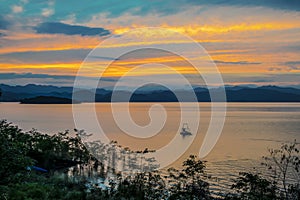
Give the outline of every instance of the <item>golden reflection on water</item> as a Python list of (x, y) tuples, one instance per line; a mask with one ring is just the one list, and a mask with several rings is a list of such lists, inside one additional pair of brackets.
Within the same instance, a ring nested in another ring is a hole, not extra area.
[[(228, 108), (226, 122), (221, 136), (216, 146), (205, 159), (212, 162), (247, 159), (257, 159), (266, 154), (268, 148), (272, 148), (279, 147), (282, 142), (288, 142), (296, 139), (300, 141), (300, 103), (228, 103)], [(40, 131), (52, 134), (59, 131), (63, 131), (67, 129), (71, 130), (75, 127), (72, 116), (72, 105), (25, 105), (14, 103), (0, 103), (0, 118), (5, 119), (18, 125), (25, 130), (29, 130), (35, 128)], [(128, 147), (133, 150), (158, 149), (166, 145), (177, 134), (179, 134), (180, 110), (178, 103), (161, 103), (167, 111), (168, 116), (164, 128), (155, 136), (148, 138), (135, 138), (124, 133), (117, 127), (112, 117), (111, 108), (110, 103), (96, 103), (96, 108), (98, 120), (106, 134), (111, 140), (115, 140), (124, 147)], [(198, 154), (200, 148), (205, 134), (207, 130), (211, 115), (209, 103), (200, 103), (200, 128), (193, 143), (186, 152), (174, 165), (179, 166), (182, 161), (190, 154)], [(150, 121), (148, 111), (152, 103), (130, 103), (130, 110), (132, 118), (138, 125), (142, 126), (147, 125)], [(86, 106), (94, 106), (91, 104), (82, 104), (81, 107), (83, 114)], [(182, 138), (183, 146), (189, 138)], [(191, 130), (195, 134), (196, 130)], [(121, 108), (123, 103), (120, 103)], [(80, 129), (80, 127), (75, 128)]]

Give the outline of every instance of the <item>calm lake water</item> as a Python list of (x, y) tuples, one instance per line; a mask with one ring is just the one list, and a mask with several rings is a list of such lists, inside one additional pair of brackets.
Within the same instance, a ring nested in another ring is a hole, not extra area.
[[(238, 175), (238, 171), (247, 171), (254, 167), (259, 168), (259, 165), (261, 157), (268, 154), (268, 148), (278, 148), (284, 142), (300, 141), (300, 103), (228, 103), (227, 108), (227, 114), (224, 128), (220, 138), (214, 148), (205, 159), (209, 162), (207, 167), (209, 172), (218, 178), (214, 187), (225, 187), (230, 183), (229, 178)], [(60, 131), (69, 130), (73, 130), (75, 126), (72, 113), (72, 105), (26, 105), (15, 103), (0, 103), (0, 119), (6, 119), (25, 130), (29, 130), (34, 128), (41, 132), (52, 134)], [(153, 149), (158, 149), (166, 144), (178, 133), (179, 125), (180, 110), (177, 103), (161, 103), (167, 112), (167, 120), (164, 128), (156, 136), (146, 139), (136, 138), (129, 136), (119, 129), (114, 122), (111, 112), (111, 104), (107, 103), (97, 103), (95, 106), (99, 122), (104, 131), (111, 140), (117, 140), (122, 146), (130, 147), (131, 149), (142, 150), (146, 148)], [(200, 128), (194, 141), (185, 154), (174, 163), (172, 165), (176, 167), (180, 167), (180, 163), (190, 154), (194, 154), (198, 155), (211, 115), (209, 103), (199, 103), (201, 112), (201, 119)], [(130, 111), (133, 119), (138, 125), (143, 126), (147, 125), (150, 119), (148, 113), (151, 103), (130, 103)], [(93, 104), (80, 104), (78, 109), (83, 113)], [(125, 104), (119, 103), (118, 105), (121, 109)], [(82, 127), (76, 127), (78, 130)]]

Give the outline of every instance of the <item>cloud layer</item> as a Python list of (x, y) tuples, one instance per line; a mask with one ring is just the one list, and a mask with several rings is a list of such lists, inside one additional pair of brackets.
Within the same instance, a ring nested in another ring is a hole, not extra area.
[[(103, 0), (99, 1), (89, 0), (83, 1), (73, 0), (71, 7), (69, 1), (38, 1), (8, 0), (3, 2), (0, 8), (0, 74), (0, 83), (5, 82), (10, 84), (35, 82), (53, 84), (71, 84), (82, 62), (92, 49), (111, 36), (125, 38), (123, 34), (130, 29), (148, 27), (160, 27), (176, 31), (192, 38), (203, 46), (217, 65), (226, 83), (233, 84), (265, 83), (288, 84), (299, 82), (300, 66), (299, 62), (300, 42), (300, 0), (294, 0), (184, 0), (173, 1), (169, 0), (139, 1)], [(99, 70), (108, 63), (112, 62), (111, 67), (107, 70), (106, 77), (117, 77), (129, 69), (145, 63), (161, 63), (174, 68), (185, 75), (193, 75), (193, 71), (186, 63), (172, 55), (139, 51), (140, 53), (128, 54), (120, 59), (116, 59), (101, 54), (92, 58), (85, 72), (85, 76), (90, 77), (98, 76), (95, 70)], [(176, 48), (183, 48), (185, 44), (165, 33), (165, 37), (157, 39), (152, 31), (136, 33), (130, 40), (124, 42), (123, 46), (118, 42), (106, 45), (104, 50), (113, 52), (130, 46), (145, 47), (154, 42), (160, 45), (171, 43)], [(166, 72), (156, 67), (148, 66), (144, 74), (167, 74)], [(189, 52), (198, 60), (202, 57), (196, 52)]]
[(252, 6), (263, 7), (267, 7), (275, 9), (290, 10), (296, 11), (300, 11), (300, 1), (298, 0), (288, 0), (290, 1), (284, 0), (236, 0), (212, 0), (208, 1), (204, 0), (186, 0), (187, 4), (188, 3), (199, 5), (205, 5), (205, 4), (218, 6), (222, 5), (227, 6), (236, 6), (243, 7)]
[(241, 61), (232, 61), (234, 62), (230, 61), (232, 62), (228, 61), (230, 62), (226, 61), (217, 60), (213, 61), (217, 64), (224, 64), (239, 65), (254, 65), (263, 64), (259, 62), (255, 62)]
[(71, 25), (63, 23), (57, 22), (45, 22), (40, 24), (33, 29), (35, 29), (37, 33), (50, 34), (61, 34), (72, 35), (91, 36), (96, 36), (94, 35), (102, 36), (106, 36), (111, 34), (110, 31), (103, 28), (94, 28), (85, 26)]
[(1, 14), (0, 16), (0, 29), (5, 30), (7, 29), (10, 23), (9, 21), (5, 19)]

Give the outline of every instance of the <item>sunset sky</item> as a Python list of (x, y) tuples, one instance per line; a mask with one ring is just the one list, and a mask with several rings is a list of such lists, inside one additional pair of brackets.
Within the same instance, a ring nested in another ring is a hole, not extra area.
[[(225, 84), (236, 85), (242, 84), (265, 85), (276, 85), (300, 87), (300, 0), (294, 0), (227, 0), (178, 0), (174, 1), (156, 0), (152, 1), (90, 0), (83, 1), (65, 0), (50, 1), (32, 0), (0, 0), (0, 83), (15, 85), (23, 85), (31, 83), (64, 86), (71, 86), (78, 69), (89, 52), (101, 42), (111, 37), (120, 37), (129, 30), (134, 28), (155, 27), (165, 28), (189, 36), (204, 47), (216, 64), (223, 77)], [(149, 51), (126, 56), (114, 63), (104, 76), (109, 80), (115, 80), (131, 68), (144, 63), (158, 63), (173, 67), (182, 74), (190, 75), (194, 73), (190, 66), (182, 59), (167, 53), (163, 54), (155, 53)], [(159, 40), (155, 40), (155, 33), (148, 32), (135, 35), (144, 42), (134, 43), (112, 44), (106, 47), (106, 51), (115, 51), (115, 49), (133, 45), (141, 47), (149, 42), (164, 43), (184, 44), (169, 35)], [(134, 75), (138, 76), (153, 75), (160, 75), (169, 72), (148, 65), (144, 71)], [(84, 78), (91, 79), (98, 77), (94, 70), (87, 71)], [(103, 58), (94, 67), (100, 67), (109, 59)]]

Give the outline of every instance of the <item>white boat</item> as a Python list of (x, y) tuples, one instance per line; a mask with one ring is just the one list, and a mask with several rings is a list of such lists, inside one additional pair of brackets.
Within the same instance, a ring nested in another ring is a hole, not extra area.
[(192, 134), (189, 128), (187, 123), (183, 123), (183, 125), (182, 129), (180, 133), (182, 136), (188, 136), (192, 135)]

